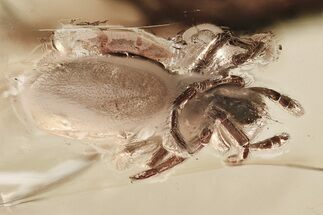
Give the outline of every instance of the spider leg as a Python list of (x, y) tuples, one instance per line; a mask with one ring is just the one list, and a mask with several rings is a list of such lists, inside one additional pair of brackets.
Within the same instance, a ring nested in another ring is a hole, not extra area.
[(289, 138), (289, 135), (286, 133), (281, 133), (283, 134), (273, 136), (273, 137), (257, 142), (250, 145), (250, 150), (255, 151), (265, 150), (269, 149), (278, 148), (282, 146)]
[(239, 47), (243, 49), (247, 50), (247, 52), (234, 55), (232, 58), (232, 62), (234, 66), (238, 66), (244, 63), (249, 59), (251, 59), (258, 55), (264, 49), (265, 45), (265, 43), (261, 41), (258, 41), (250, 39), (249, 40), (245, 39), (241, 39), (233, 36), (229, 42), (231, 45)]
[(247, 88), (249, 89), (256, 92), (261, 94), (266, 97), (275, 102), (277, 102), (286, 110), (290, 113), (296, 115), (296, 116), (300, 116), (304, 114), (304, 110), (300, 104), (295, 100), (274, 90), (262, 87), (250, 87), (252, 88)]
[(225, 32), (217, 34), (216, 38), (212, 40), (205, 50), (204, 50), (202, 54), (193, 65), (192, 69), (191, 67), (191, 72), (196, 73), (200, 73), (202, 68), (204, 67), (209, 63), (217, 51), (225, 45), (231, 38), (231, 32)]
[(216, 129), (218, 136), (218, 142), (219, 140), (221, 145), (217, 145), (219, 146), (215, 147), (216, 149), (217, 150), (221, 152), (226, 152), (230, 150), (231, 146), (230, 138), (226, 132), (225, 133), (225, 128), (222, 127), (224, 126), (218, 125)]
[[(170, 153), (166, 151), (163, 147), (160, 150), (156, 151), (148, 165), (152, 167), (153, 168), (144, 171), (135, 175), (130, 177), (131, 180), (139, 180), (148, 178), (160, 173), (161, 173), (172, 168), (181, 163), (185, 160), (188, 159), (179, 156), (173, 155), (169, 157), (169, 158), (162, 162), (159, 162)], [(199, 147), (193, 152), (195, 153), (204, 147), (205, 144), (208, 143), (211, 137), (213, 132), (212, 128), (208, 127), (205, 127), (202, 131), (197, 140), (200, 144)]]
[[(220, 120), (221, 123), (224, 127), (230, 134), (238, 143), (242, 148), (239, 154), (235, 154), (231, 155), (227, 158), (226, 163), (231, 164), (239, 164), (248, 157), (250, 151), (256, 151), (272, 149), (281, 147), (289, 138), (289, 136), (286, 132), (279, 135), (276, 135), (270, 138), (251, 144), (249, 139), (242, 130), (237, 127), (228, 117), (225, 111), (224, 111), (214, 106), (209, 110), (209, 116), (216, 120)], [(217, 131), (220, 132), (222, 131)]]
[(264, 46), (264, 43), (262, 42), (254, 42), (253, 46), (250, 47), (246, 53), (242, 53), (232, 56), (232, 62), (234, 66), (235, 67), (236, 67), (243, 64), (244, 63), (249, 59), (251, 59), (255, 57), (255, 56), (261, 52)]
[[(173, 108), (171, 112), (170, 124), (171, 128), (171, 134), (175, 140), (179, 147), (187, 151), (188, 147), (186, 142), (180, 131), (179, 126), (178, 118), (181, 111), (185, 106), (187, 102), (193, 98), (197, 95), (222, 85), (235, 85), (241, 87), (245, 86), (244, 85), (244, 80), (240, 77), (236, 76), (232, 76), (224, 79), (209, 79), (204, 81), (198, 82), (196, 82), (191, 85), (181, 94), (176, 98), (173, 104)], [(188, 152), (191, 153), (193, 152)]]
[(210, 117), (215, 120), (219, 120), (220, 122), (223, 126), (237, 142), (241, 148), (242, 150), (237, 154), (231, 155), (227, 158), (227, 162), (231, 164), (236, 164), (240, 163), (248, 157), (249, 153), (250, 140), (249, 139), (243, 131), (239, 128), (229, 119), (228, 114), (224, 111), (220, 109), (215, 106), (212, 106), (208, 112)]
[(158, 149), (154, 152), (150, 160), (147, 164), (148, 166), (152, 168), (159, 164), (163, 159), (165, 157), (168, 155), (168, 152), (161, 144)]
[(250, 39), (245, 38), (243, 39), (232, 35), (230, 39), (229, 37), (228, 43), (233, 46), (242, 48), (242, 49), (246, 50), (246, 52), (233, 55), (231, 59), (231, 65), (227, 67), (219, 69), (219, 74), (223, 75), (224, 76), (228, 76), (230, 70), (236, 68), (249, 60), (254, 58), (265, 50), (266, 46), (266, 44), (262, 41), (252, 40), (254, 39), (248, 38)]
[(123, 150), (124, 151), (128, 153), (133, 154), (137, 153), (139, 151), (145, 151), (149, 152), (155, 150), (157, 147), (158, 141), (159, 141), (157, 137), (152, 137), (148, 139), (140, 141), (134, 142), (127, 144)]
[[(139, 162), (147, 162), (147, 158), (148, 160), (152, 153), (154, 155), (153, 156), (159, 151), (162, 146), (161, 139), (160, 137), (156, 136), (157, 137), (152, 137), (146, 140), (135, 142), (129, 143), (127, 144), (122, 148), (114, 154), (114, 158), (116, 166), (119, 169), (125, 169), (127, 168), (136, 161)], [(151, 159), (148, 164), (148, 166), (151, 161)]]
[(163, 162), (152, 168), (142, 172), (130, 177), (131, 180), (136, 180), (145, 179), (155, 175), (163, 172), (174, 167), (175, 166), (183, 162), (186, 158), (184, 158), (173, 155), (173, 156), (170, 157)]
[(200, 73), (203, 68), (209, 65), (217, 51), (223, 47), (227, 43), (233, 46), (242, 48), (246, 50), (246, 52), (237, 54), (232, 56), (232, 65), (226, 68), (222, 68), (219, 73), (227, 77), (229, 70), (235, 68), (244, 63), (249, 59), (253, 58), (263, 51), (265, 47), (265, 43), (264, 42), (251, 39), (241, 38), (234, 36), (231, 31), (226, 30), (222, 33), (217, 34), (216, 39), (215, 37), (201, 54), (190, 70), (195, 73)]

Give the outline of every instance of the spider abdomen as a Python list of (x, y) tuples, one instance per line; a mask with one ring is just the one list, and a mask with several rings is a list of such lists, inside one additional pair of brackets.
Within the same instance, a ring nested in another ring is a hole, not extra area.
[(96, 133), (104, 133), (122, 130), (130, 130), (145, 124), (140, 122), (148, 121), (154, 119), (156, 123), (149, 123), (150, 126), (158, 123), (159, 119), (166, 118), (161, 116), (170, 105), (174, 96), (175, 82), (165, 70), (153, 63), (134, 58), (126, 58), (110, 56), (108, 57), (99, 57), (87, 57), (60, 61), (57, 63), (49, 63), (49, 66), (42, 67), (37, 71), (40, 75), (25, 86), (25, 95), (23, 103), (37, 125), (58, 134), (61, 129), (65, 136), (71, 136), (65, 133), (69, 131), (92, 133), (94, 137)]

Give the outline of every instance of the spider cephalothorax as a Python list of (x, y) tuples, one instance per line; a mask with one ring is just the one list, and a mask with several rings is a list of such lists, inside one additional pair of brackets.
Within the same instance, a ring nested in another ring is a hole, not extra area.
[[(171, 134), (180, 148), (188, 153), (193, 154), (209, 143), (211, 137), (214, 132), (220, 132), (220, 141), (229, 148), (233, 145), (234, 141), (238, 143), (239, 148), (237, 153), (229, 156), (226, 161), (230, 164), (238, 164), (247, 158), (251, 150), (265, 150), (280, 147), (288, 140), (289, 136), (286, 132), (258, 142), (252, 143), (244, 131), (244, 125), (254, 124), (257, 121), (262, 119), (266, 114), (265, 109), (266, 105), (263, 101), (261, 97), (266, 97), (279, 104), (290, 113), (298, 115), (302, 115), (303, 111), (300, 105), (294, 100), (271, 89), (260, 87), (253, 87), (245, 88), (243, 78), (236, 76), (231, 76), (223, 79), (210, 79), (192, 84), (174, 101), (171, 119)], [(205, 110), (204, 115), (209, 120), (202, 128), (198, 138), (194, 140), (194, 149), (190, 148), (189, 144), (180, 132), (178, 120), (180, 112), (184, 109), (187, 102), (195, 96), (202, 93), (213, 94), (208, 97), (210, 102)], [(152, 169), (146, 171), (132, 177), (134, 179), (140, 179), (145, 178), (163, 171), (185, 160), (185, 156), (174, 155), (157, 165), (153, 165)], [(221, 125), (221, 129), (214, 124), (217, 122)]]

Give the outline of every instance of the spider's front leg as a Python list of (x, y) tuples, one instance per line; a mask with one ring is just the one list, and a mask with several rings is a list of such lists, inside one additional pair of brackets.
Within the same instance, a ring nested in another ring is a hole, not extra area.
[(249, 89), (258, 93), (264, 96), (277, 103), (290, 113), (297, 116), (300, 116), (304, 114), (304, 110), (300, 104), (299, 103), (299, 102), (291, 98), (276, 91), (272, 89), (261, 87), (250, 87)]
[(255, 151), (265, 150), (270, 149), (281, 147), (289, 138), (289, 134), (285, 133), (281, 133), (283, 134), (273, 136), (273, 137), (266, 139), (250, 145), (250, 150)]
[(216, 121), (217, 120), (219, 121), (239, 145), (241, 149), (238, 154), (231, 155), (227, 158), (225, 162), (230, 165), (235, 165), (240, 164), (246, 159), (247, 159), (250, 151), (257, 151), (268, 150), (281, 147), (289, 138), (289, 136), (286, 132), (261, 141), (255, 143), (251, 143), (249, 139), (242, 129), (241, 129), (236, 125), (229, 119), (228, 114), (224, 111), (220, 109), (213, 105), (208, 112), (209, 117)]

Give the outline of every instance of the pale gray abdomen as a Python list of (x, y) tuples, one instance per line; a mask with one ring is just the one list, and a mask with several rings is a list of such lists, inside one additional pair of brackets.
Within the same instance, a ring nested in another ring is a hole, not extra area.
[[(156, 120), (161, 122), (165, 120), (163, 115), (170, 106), (175, 94), (175, 89), (176, 81), (160, 67), (149, 62), (131, 58), (110, 57), (90, 57), (74, 59), (53, 64), (44, 69), (39, 70), (40, 75), (27, 86), (25, 90), (23, 101), (24, 108), (31, 113), (31, 117), (38, 125), (46, 130), (65, 132), (63, 136), (72, 136), (65, 133), (75, 131), (89, 133), (109, 133), (119, 130), (128, 130), (137, 127), (143, 127), (141, 123), (149, 121), (150, 125), (159, 126)], [(152, 118), (156, 119), (155, 123), (151, 123)]]

